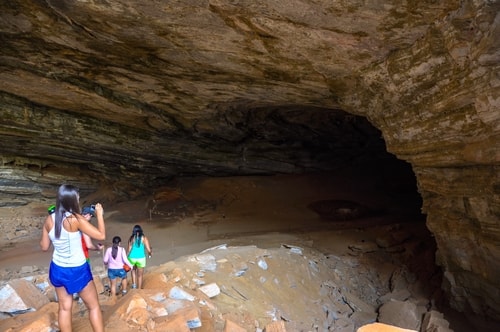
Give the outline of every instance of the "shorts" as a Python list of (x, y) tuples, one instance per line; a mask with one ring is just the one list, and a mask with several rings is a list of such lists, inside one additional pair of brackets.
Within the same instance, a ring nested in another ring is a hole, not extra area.
[(108, 269), (108, 276), (110, 280), (112, 280), (118, 278), (125, 279), (127, 276), (127, 274), (124, 269)]
[(49, 279), (51, 283), (54, 287), (65, 287), (67, 294), (73, 294), (81, 292), (93, 278), (90, 268), (90, 266), (87, 262), (80, 266), (76, 267), (62, 267), (57, 265), (53, 262), (51, 262), (49, 270)]
[(132, 266), (136, 266), (138, 268), (144, 268), (146, 265), (146, 258), (132, 258), (128, 257), (128, 259)]

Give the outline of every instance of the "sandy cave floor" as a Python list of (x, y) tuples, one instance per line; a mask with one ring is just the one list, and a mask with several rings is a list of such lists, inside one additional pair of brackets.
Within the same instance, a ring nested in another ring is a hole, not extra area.
[[(369, 175), (327, 173), (297, 176), (249, 177), (192, 179), (180, 180), (171, 186), (159, 190), (151, 197), (113, 205), (104, 203), (107, 238), (104, 244), (109, 246), (114, 235), (118, 235), (126, 242), (134, 225), (141, 224), (153, 247), (154, 255), (148, 262), (149, 268), (223, 244), (230, 246), (241, 246), (254, 245), (260, 248), (278, 248), (283, 244), (312, 248), (324, 254), (349, 255), (353, 253), (349, 246), (360, 241), (373, 241), (386, 233), (391, 225), (401, 225), (424, 237), (429, 235), (414, 199), (415, 193), (394, 192), (395, 188), (407, 188), (406, 184), (398, 185), (398, 179), (374, 178)], [(24, 266), (36, 266), (45, 271), (50, 261), (51, 251), (43, 253), (39, 250), (38, 237), (27, 236), (16, 240), (3, 240), (0, 253), (0, 264), (3, 276), (16, 277)], [(322, 218), (307, 206), (312, 202), (327, 199), (351, 200), (383, 211), (383, 213), (347, 221), (330, 221)], [(450, 310), (447, 317), (455, 331), (461, 331), (461, 327), (469, 326)], [(102, 265), (102, 252), (91, 252), (92, 266)], [(33, 209), (38, 210), (42, 224), (45, 205)]]

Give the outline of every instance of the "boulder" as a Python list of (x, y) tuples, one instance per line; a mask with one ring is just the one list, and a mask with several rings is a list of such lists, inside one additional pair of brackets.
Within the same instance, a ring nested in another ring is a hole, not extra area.
[(32, 311), (36, 310), (49, 303), (49, 299), (31, 282), (24, 279), (16, 279), (9, 282), (0, 289), (0, 312), (14, 313), (19, 312)]

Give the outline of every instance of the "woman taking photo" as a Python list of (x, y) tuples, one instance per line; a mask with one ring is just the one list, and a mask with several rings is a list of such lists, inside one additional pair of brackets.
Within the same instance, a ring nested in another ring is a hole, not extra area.
[(149, 241), (145, 235), (140, 225), (135, 225), (131, 236), (129, 240), (128, 247), (128, 258), (133, 267), (132, 273), (132, 288), (142, 289), (143, 274), (146, 263), (146, 251), (150, 259), (152, 254), (152, 249), (150, 246)]
[(108, 265), (108, 278), (110, 279), (111, 287), (111, 297), (116, 297), (116, 291), (117, 279), (121, 279), (121, 283), (122, 295), (125, 295), (127, 292), (127, 273), (124, 268), (124, 265), (127, 265), (131, 270), (132, 266), (128, 260), (126, 252), (124, 248), (120, 246), (121, 242), (121, 239), (118, 235), (113, 238), (113, 243), (112, 247), (108, 248), (105, 253), (103, 260), (104, 260), (104, 264)]
[(49, 280), (55, 288), (59, 304), (58, 319), (60, 332), (72, 331), (72, 316), (73, 294), (78, 293), (84, 302), (89, 312), (89, 319), (94, 332), (100, 332), (104, 330), (104, 323), (96, 289), (89, 264), (86, 259), (82, 246), (82, 232), (93, 238), (99, 240), (105, 240), (105, 227), (103, 215), (103, 208), (101, 204), (96, 204), (95, 209), (98, 224), (96, 228), (80, 214), (79, 197), (79, 191), (74, 185), (61, 185), (58, 190), (55, 211), (48, 216), (44, 222), (40, 244), (42, 251), (47, 251), (52, 243), (54, 249), (49, 271)]

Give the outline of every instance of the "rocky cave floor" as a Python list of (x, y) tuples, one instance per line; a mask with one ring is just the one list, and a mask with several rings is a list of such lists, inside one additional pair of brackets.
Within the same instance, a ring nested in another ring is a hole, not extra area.
[[(110, 299), (104, 290), (108, 281), (100, 252), (91, 252), (93, 272), (96, 277), (107, 331), (160, 331), (166, 327), (161, 311), (174, 304), (165, 304), (166, 290), (180, 287), (195, 297), (202, 326), (192, 331), (222, 331), (229, 320), (248, 331), (263, 329), (274, 321), (284, 324), (287, 331), (353, 331), (361, 325), (377, 320), (418, 330), (423, 313), (432, 310), (441, 311), (453, 331), (496, 331), (499, 325), (476, 316), (459, 314), (446, 307), (446, 301), (440, 289), (441, 271), (434, 263), (435, 242), (425, 226), (425, 218), (415, 212), (414, 196), (405, 192), (393, 193), (394, 187), (403, 188), (395, 181), (373, 181), (368, 177), (339, 173), (292, 176), (190, 179), (180, 180), (171, 186), (159, 189), (151, 197), (118, 204), (104, 204), (108, 239), (103, 243), (108, 246), (113, 236), (118, 235), (125, 241), (135, 223), (142, 225), (154, 248), (154, 257), (149, 260), (143, 290), (134, 290), (116, 300)], [(45, 279), (51, 252), (43, 253), (38, 250), (38, 238), (46, 206), (42, 204), (23, 209), (5, 209), (1, 215), (0, 277), (2, 285), (19, 278)], [(1, 314), (0, 331), (28, 330), (36, 321), (42, 322), (44, 317), (51, 317), (48, 324), (55, 329), (56, 305), (53, 301), (39, 310), (19, 315)], [(90, 330), (85, 307), (75, 300), (74, 321), (75, 331)], [(216, 284), (219, 292), (211, 298), (199, 292), (201, 287)], [(318, 211), (330, 217), (319, 216)]]

